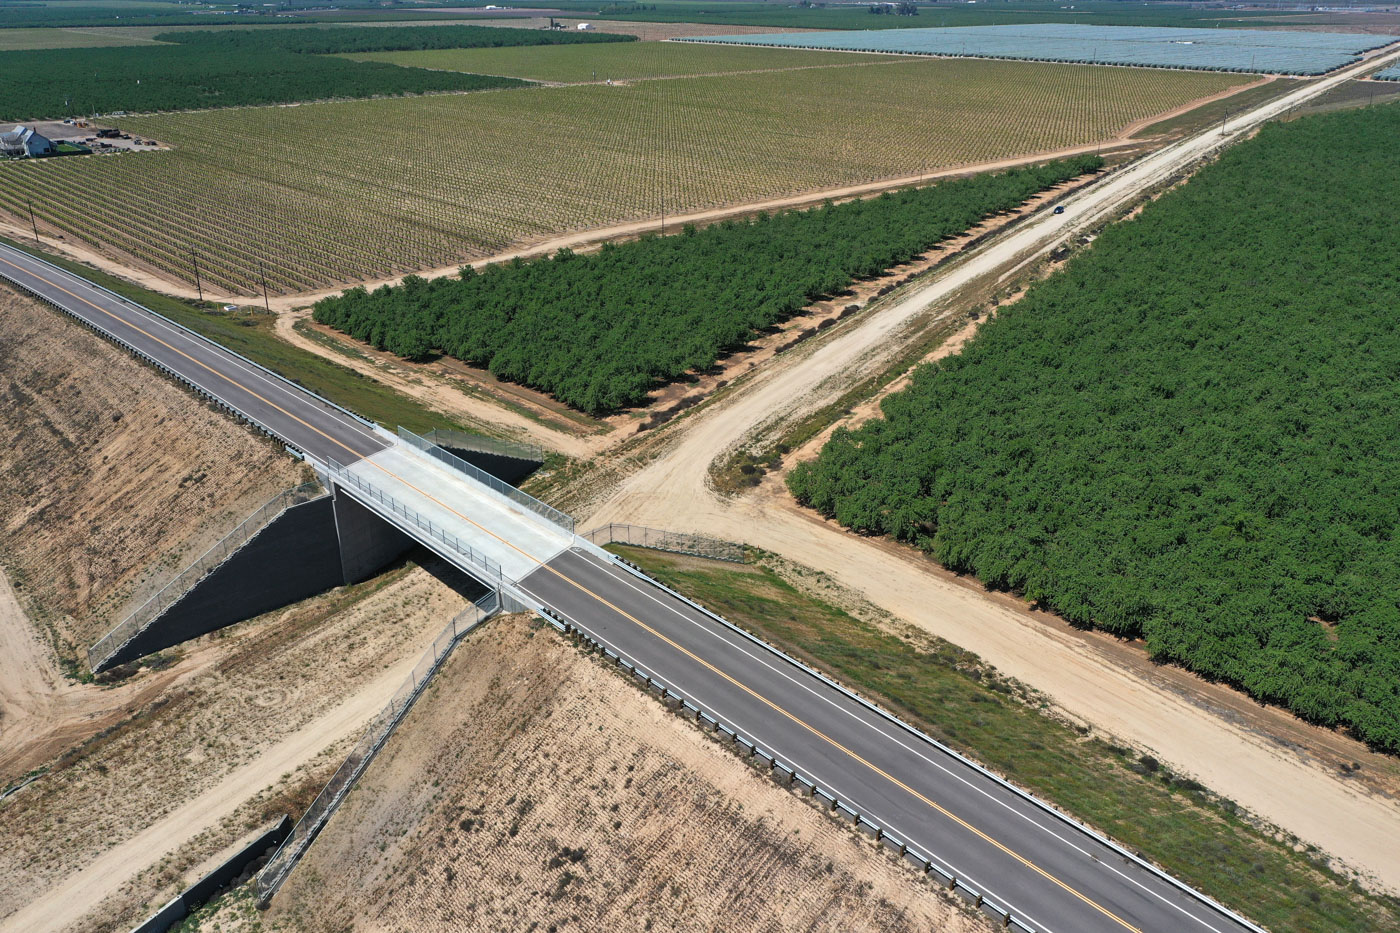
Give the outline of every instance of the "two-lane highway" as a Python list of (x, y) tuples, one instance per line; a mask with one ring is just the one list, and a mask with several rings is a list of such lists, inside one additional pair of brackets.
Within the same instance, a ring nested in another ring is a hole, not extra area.
[(1066, 933), (1122, 933), (1135, 930), (1180, 933), (1235, 933), (1252, 927), (1121, 853), (1103, 840), (911, 730), (877, 712), (782, 655), (670, 595), (664, 589), (594, 555), (576, 549), (558, 556), (519, 585), (580, 629), (752, 740), (765, 752), (797, 768), (855, 810), (918, 850), (939, 858), (963, 880), (1004, 905), (1033, 929)]
[[(439, 465), (421, 476), (408, 474), (381, 455), (393, 442), (348, 413), (130, 302), (12, 249), (0, 248), (0, 273), (146, 356), (321, 463), (354, 461), (399, 500), (449, 513), (462, 535), (486, 536), (532, 570), (502, 579), (502, 588), (529, 606), (552, 610), (617, 653), (660, 679), (865, 816), (952, 870), (963, 881), (1010, 910), (1023, 928), (1058, 933), (1239, 933), (1256, 929), (947, 750), (856, 700), (825, 680), (617, 564), (579, 538), (570, 550), (511, 531), (514, 522), (537, 519), (502, 500), (458, 487), (473, 480)], [(419, 537), (431, 549), (436, 539)]]

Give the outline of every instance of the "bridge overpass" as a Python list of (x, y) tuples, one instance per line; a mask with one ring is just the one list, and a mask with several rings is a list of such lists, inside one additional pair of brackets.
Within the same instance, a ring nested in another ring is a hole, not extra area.
[(649, 578), (576, 534), (568, 517), (495, 480), (409, 432), (388, 432), (134, 303), (19, 250), (0, 246), (0, 275), (73, 316), (271, 434), (311, 462), (335, 495), (348, 497), (469, 574), (542, 615), (561, 629), (587, 639), (769, 766), (776, 775), (846, 816), (937, 881), (948, 885), (1012, 929), (1066, 933), (1238, 933), (1259, 928), (1031, 796)]

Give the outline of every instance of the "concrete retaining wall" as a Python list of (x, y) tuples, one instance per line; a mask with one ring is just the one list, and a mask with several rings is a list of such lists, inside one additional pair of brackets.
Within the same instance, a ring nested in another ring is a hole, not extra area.
[(516, 486), (541, 466), (541, 462), (444, 445), (444, 449), (508, 484)]
[(200, 907), (223, 888), (238, 878), (257, 860), (282, 843), (290, 833), (293, 824), (289, 817), (284, 816), (278, 823), (261, 834), (223, 863), (174, 898), (143, 923), (134, 928), (132, 933), (164, 933), (194, 910)]
[(122, 664), (319, 593), (345, 582), (338, 543), (335, 508), (331, 496), (290, 507), (208, 574), (104, 664), (104, 668)]

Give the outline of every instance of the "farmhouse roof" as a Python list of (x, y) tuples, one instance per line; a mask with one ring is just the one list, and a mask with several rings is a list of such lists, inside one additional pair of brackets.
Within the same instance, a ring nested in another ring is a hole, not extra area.
[(26, 142), (34, 133), (33, 128), (20, 125), (16, 125), (10, 130), (0, 134), (0, 142), (7, 146), (19, 146)]

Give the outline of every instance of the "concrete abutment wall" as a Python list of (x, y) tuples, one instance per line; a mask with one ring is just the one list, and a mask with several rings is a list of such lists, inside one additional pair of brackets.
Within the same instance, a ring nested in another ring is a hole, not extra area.
[(123, 664), (316, 594), (342, 583), (342, 570), (337, 544), (332, 497), (326, 496), (288, 508), (200, 580), (142, 630), (100, 665), (104, 669)]
[(412, 539), (369, 509), (342, 492), (337, 488), (332, 498), (334, 519), (334, 538), (338, 543), (338, 553), (341, 570), (341, 583), (350, 584), (367, 579), (411, 549), (416, 544)]
[(312, 597), (335, 587), (368, 579), (413, 548), (415, 541), (337, 489), (335, 493), (289, 507), (205, 575), (130, 640), (93, 669), (98, 672), (130, 662), (231, 625)]

